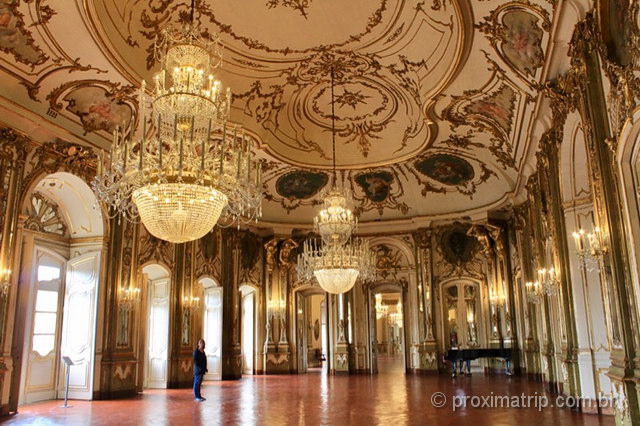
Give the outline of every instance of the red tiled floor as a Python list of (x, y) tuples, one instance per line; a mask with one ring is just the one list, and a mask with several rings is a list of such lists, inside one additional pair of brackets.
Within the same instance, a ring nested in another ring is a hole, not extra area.
[[(544, 394), (542, 385), (519, 378), (477, 375), (452, 379), (446, 376), (405, 376), (394, 366), (382, 365), (378, 376), (327, 376), (320, 373), (285, 376), (247, 376), (239, 381), (204, 383), (203, 394), (208, 400), (201, 403), (193, 401), (191, 390), (150, 390), (136, 398), (111, 401), (72, 401), (73, 408), (61, 408), (61, 401), (51, 401), (22, 406), (18, 415), (3, 420), (9, 424), (81, 424), (104, 425), (144, 424), (153, 425), (178, 424), (205, 424), (316, 425), (320, 424), (345, 425), (389, 425), (412, 424), (445, 425), (471, 424), (476, 425), (614, 425), (613, 418), (578, 414), (567, 409), (547, 408), (539, 411), (535, 408), (469, 408), (452, 411), (451, 400), (454, 395), (471, 395), (480, 396), (505, 395), (518, 396), (522, 394), (533, 396)], [(441, 392), (449, 399), (444, 408), (435, 408), (429, 400), (434, 392)]]

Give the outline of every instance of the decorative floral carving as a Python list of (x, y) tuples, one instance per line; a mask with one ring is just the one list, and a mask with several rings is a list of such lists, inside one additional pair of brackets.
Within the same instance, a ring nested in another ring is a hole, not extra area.
[(140, 225), (141, 235), (139, 246), (138, 264), (142, 265), (150, 261), (159, 261), (171, 268), (174, 263), (174, 249), (175, 245), (163, 240), (157, 238), (148, 233), (142, 224)]
[(302, 17), (307, 18), (307, 9), (309, 5), (313, 0), (268, 0), (266, 5), (270, 8), (275, 8), (281, 6), (290, 8), (295, 10), (299, 12)]

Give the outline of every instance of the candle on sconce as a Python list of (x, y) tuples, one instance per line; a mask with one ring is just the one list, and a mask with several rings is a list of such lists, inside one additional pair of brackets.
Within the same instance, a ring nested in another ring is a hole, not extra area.
[(578, 232), (573, 232), (574, 241), (575, 243), (576, 249), (578, 253), (582, 253), (584, 250), (584, 232), (581, 228)]

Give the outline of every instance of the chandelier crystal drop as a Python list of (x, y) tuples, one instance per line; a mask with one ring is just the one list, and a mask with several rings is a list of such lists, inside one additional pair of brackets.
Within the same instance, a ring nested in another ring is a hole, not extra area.
[(215, 73), (223, 62), (218, 36), (207, 34), (205, 38), (193, 24), (194, 2), (192, 2), (191, 21), (181, 31), (173, 32), (165, 30), (154, 44), (156, 58), (162, 65), (162, 69), (155, 77), (155, 88), (151, 101), (151, 115), (146, 113), (146, 88), (143, 80), (139, 94), (140, 127), (137, 133), (131, 128), (119, 128), (115, 130), (108, 163), (99, 162), (99, 170), (93, 186), (98, 198), (108, 205), (113, 215), (121, 214), (131, 221), (141, 220), (149, 232), (156, 237), (174, 243), (179, 243), (200, 239), (218, 223), (225, 226), (256, 221), (261, 215), (262, 188), (261, 175), (261, 162), (254, 157), (250, 141), (239, 127), (228, 124), (231, 102), (231, 91), (223, 88)]
[(367, 240), (356, 239), (344, 245), (338, 245), (318, 244), (312, 240), (305, 241), (302, 254), (299, 255), (297, 267), (299, 279), (306, 281), (316, 279), (321, 288), (329, 293), (338, 294), (347, 292), (354, 286), (358, 278), (362, 281), (367, 281), (375, 277), (375, 254), (371, 251)]
[(309, 240), (305, 242), (302, 253), (298, 257), (297, 271), (299, 279), (307, 281), (315, 279), (322, 288), (329, 293), (340, 294), (349, 291), (355, 284), (357, 280), (366, 281), (373, 278), (375, 271), (374, 253), (369, 249), (368, 241), (352, 238), (357, 228), (357, 219), (350, 208), (350, 200), (348, 191), (337, 187), (335, 127), (334, 75), (332, 68), (331, 79), (332, 137), (333, 159), (333, 180), (331, 188), (323, 195), (323, 208), (314, 219), (314, 229), (321, 236), (322, 246)]

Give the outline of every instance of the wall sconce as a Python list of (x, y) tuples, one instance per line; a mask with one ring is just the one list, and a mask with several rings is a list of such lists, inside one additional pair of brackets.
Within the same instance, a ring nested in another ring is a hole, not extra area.
[(548, 296), (552, 296), (556, 294), (560, 283), (558, 271), (553, 267), (551, 268), (543, 268), (538, 270), (538, 285), (540, 286), (543, 293)]
[(284, 313), (286, 308), (286, 304), (284, 300), (268, 300), (267, 305), (268, 311), (273, 313), (278, 316), (282, 316)]
[(120, 288), (120, 292), (119, 305), (128, 310), (132, 310), (137, 302), (139, 301), (140, 297), (140, 288), (124, 287), (124, 286)]
[(530, 281), (525, 283), (525, 287), (527, 299), (530, 303), (537, 304), (541, 301), (543, 296), (543, 292), (540, 283), (537, 281), (532, 282)]
[(605, 243), (604, 234), (600, 227), (595, 227), (591, 233), (586, 233), (583, 229), (579, 229), (577, 232), (573, 232), (576, 253), (581, 263), (581, 269), (589, 271), (600, 271), (600, 264), (603, 260), (605, 255), (608, 251), (608, 248)]
[(503, 305), (505, 301), (505, 297), (503, 293), (498, 290), (494, 290), (490, 292), (490, 296), (489, 297), (491, 304), (497, 306), (501, 306)]
[(189, 296), (185, 296), (183, 299), (183, 303), (182, 305), (184, 309), (190, 310), (194, 310), (200, 307), (200, 299), (199, 297)]
[(11, 270), (6, 268), (1, 270), (0, 271), (0, 295), (4, 298), (8, 297), (9, 292), (11, 285)]

